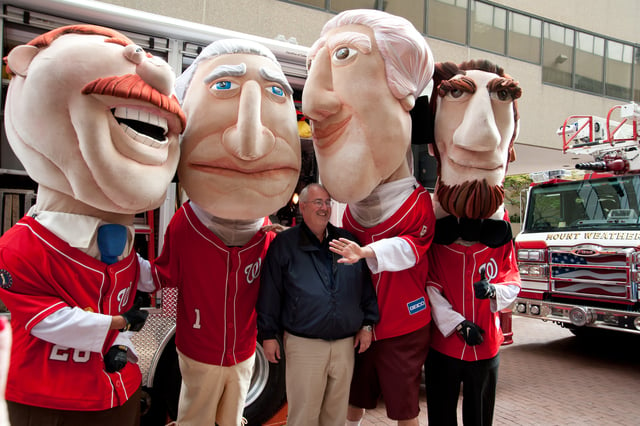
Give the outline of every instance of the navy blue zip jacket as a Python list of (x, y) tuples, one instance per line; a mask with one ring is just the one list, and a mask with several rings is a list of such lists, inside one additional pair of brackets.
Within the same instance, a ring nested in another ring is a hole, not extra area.
[(300, 337), (334, 340), (354, 336), (363, 325), (371, 325), (378, 322), (379, 315), (376, 297), (371, 281), (369, 270), (364, 259), (352, 265), (336, 262), (341, 256), (330, 251), (328, 241), (342, 237), (356, 241), (354, 237), (346, 231), (329, 224), (327, 228), (328, 236), (321, 243), (304, 223), (281, 232), (271, 243), (262, 268), (260, 290), (257, 306), (259, 339), (272, 339), (286, 331)]

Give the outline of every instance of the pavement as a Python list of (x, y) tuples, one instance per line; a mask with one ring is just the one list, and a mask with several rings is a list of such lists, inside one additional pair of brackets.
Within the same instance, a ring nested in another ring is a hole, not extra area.
[[(622, 334), (607, 334), (588, 339), (577, 338), (569, 331), (555, 324), (522, 317), (513, 317), (513, 344), (501, 347), (501, 360), (494, 418), (494, 425), (551, 426), (605, 425), (640, 426), (640, 403), (638, 399), (640, 388), (640, 335)], [(382, 402), (377, 409), (367, 411), (361, 426), (376, 426), (397, 425), (387, 418)], [(419, 422), (421, 426), (428, 424), (426, 416), (426, 401), (423, 390), (421, 396)], [(462, 425), (460, 401), (458, 408), (458, 424)]]

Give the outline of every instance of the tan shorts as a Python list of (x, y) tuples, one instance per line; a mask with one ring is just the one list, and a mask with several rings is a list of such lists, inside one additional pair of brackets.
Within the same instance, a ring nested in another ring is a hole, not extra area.
[(212, 425), (216, 423), (220, 426), (240, 426), (246, 397), (250, 384), (255, 358), (255, 354), (248, 359), (233, 366), (221, 366), (208, 364), (196, 361), (186, 356), (178, 351), (180, 369), (182, 376), (182, 384), (178, 408), (177, 425), (182, 426), (189, 426)]

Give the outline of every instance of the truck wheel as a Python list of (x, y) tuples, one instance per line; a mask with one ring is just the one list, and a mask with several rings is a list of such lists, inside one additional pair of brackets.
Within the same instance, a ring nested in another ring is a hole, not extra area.
[[(243, 416), (247, 419), (249, 426), (259, 426), (272, 417), (282, 406), (286, 398), (285, 377), (285, 363), (284, 355), (278, 364), (270, 364), (265, 357), (262, 347), (258, 342), (256, 353), (256, 360)], [(140, 426), (164, 426), (170, 421), (176, 419), (181, 381), (181, 377), (175, 345), (175, 337), (173, 337), (166, 347), (160, 359), (154, 380), (154, 387), (146, 390), (151, 400), (148, 411), (142, 417)]]

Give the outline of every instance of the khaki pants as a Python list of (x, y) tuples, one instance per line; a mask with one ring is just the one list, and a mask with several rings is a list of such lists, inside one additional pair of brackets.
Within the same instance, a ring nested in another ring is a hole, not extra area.
[(220, 366), (203, 363), (193, 360), (178, 351), (179, 359), (179, 365), (182, 376), (182, 384), (178, 408), (177, 425), (182, 426), (192, 426), (213, 425), (215, 421), (220, 426), (240, 426), (246, 397), (250, 384), (255, 358), (255, 354), (248, 359), (233, 366)]
[(286, 356), (286, 382), (288, 405), (288, 413), (287, 426), (344, 426), (346, 419), (350, 384), (352, 376), (354, 363), (354, 337), (333, 341), (304, 338), (285, 333), (284, 338), (284, 348)]

